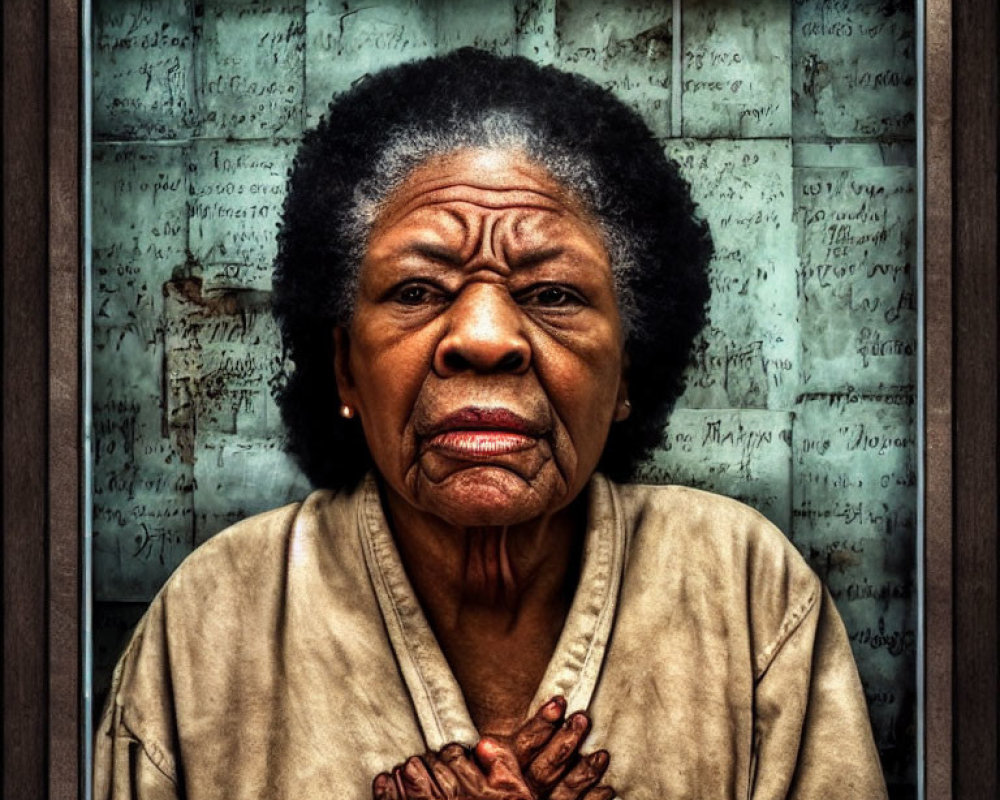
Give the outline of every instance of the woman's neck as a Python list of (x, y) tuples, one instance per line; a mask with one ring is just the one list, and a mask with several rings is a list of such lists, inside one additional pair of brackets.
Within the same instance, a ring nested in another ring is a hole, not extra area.
[(458, 527), (413, 507), (390, 491), (386, 495), (390, 523), (408, 575), (425, 610), (440, 624), (459, 625), (464, 618), (474, 617), (478, 622), (492, 620), (506, 629), (516, 627), (520, 618), (542, 609), (551, 612), (568, 605), (577, 584), (585, 517), (580, 501), (551, 515), (517, 525)]
[(555, 649), (578, 582), (585, 520), (584, 504), (581, 500), (553, 516), (517, 526), (458, 528), (423, 513), (387, 492), (386, 500), (394, 535), (409, 577), (446, 658), (463, 691), (472, 719), (481, 732), (504, 736), (522, 721)]

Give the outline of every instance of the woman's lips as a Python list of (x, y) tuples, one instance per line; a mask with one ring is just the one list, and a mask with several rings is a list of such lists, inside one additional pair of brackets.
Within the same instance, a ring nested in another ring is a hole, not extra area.
[(425, 446), (429, 449), (449, 457), (465, 460), (485, 460), (530, 449), (537, 444), (538, 437), (544, 433), (543, 427), (506, 408), (478, 408), (468, 407), (447, 415), (434, 424), (425, 439)]
[(534, 437), (516, 432), (504, 430), (463, 430), (443, 432), (429, 439), (426, 445), (431, 449), (448, 456), (469, 460), (488, 459), (497, 456), (518, 452), (534, 447), (537, 441)]

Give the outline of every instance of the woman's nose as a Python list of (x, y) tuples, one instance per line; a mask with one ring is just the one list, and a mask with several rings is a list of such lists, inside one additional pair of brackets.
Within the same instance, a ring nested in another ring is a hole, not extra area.
[(447, 311), (449, 325), (435, 352), (434, 369), (439, 375), (448, 376), (471, 370), (482, 373), (502, 372), (519, 373), (527, 370), (531, 359), (531, 348), (522, 328), (523, 319), (519, 307), (504, 286), (489, 284), (478, 284), (464, 288)]

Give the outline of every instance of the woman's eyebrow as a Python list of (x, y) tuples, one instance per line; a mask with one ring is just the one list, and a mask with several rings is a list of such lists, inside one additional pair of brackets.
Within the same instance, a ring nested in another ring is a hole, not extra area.
[(530, 268), (550, 260), (558, 258), (566, 252), (566, 248), (562, 246), (550, 246), (526, 250), (518, 253), (510, 259), (510, 266), (516, 269)]
[[(423, 258), (450, 266), (463, 267), (467, 260), (463, 254), (449, 247), (423, 242), (411, 242), (404, 245), (396, 255), (416, 255)], [(537, 248), (518, 253), (509, 258), (509, 266), (514, 269), (529, 269), (545, 262), (556, 259), (565, 254), (566, 248), (562, 246), (550, 246)]]
[(465, 260), (460, 253), (453, 249), (445, 246), (416, 241), (407, 243), (398, 251), (398, 255), (417, 255), (430, 260), (444, 263), (451, 266), (462, 266)]

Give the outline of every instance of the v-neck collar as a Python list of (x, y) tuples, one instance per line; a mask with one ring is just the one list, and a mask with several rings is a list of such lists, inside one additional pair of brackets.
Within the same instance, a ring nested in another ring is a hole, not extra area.
[[(468, 711), (461, 689), (443, 654), (410, 583), (382, 509), (376, 479), (370, 473), (358, 494), (358, 529), (365, 558), (387, 631), (428, 748), (436, 750), (453, 741), (472, 746), (480, 737)], [(594, 693), (613, 623), (624, 561), (625, 537), (619, 502), (613, 483), (596, 473), (588, 486), (588, 513), (579, 584), (551, 659), (530, 706), (531, 712), (554, 695), (564, 695), (570, 712), (587, 707)]]

